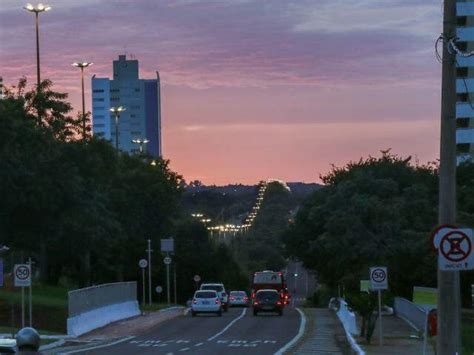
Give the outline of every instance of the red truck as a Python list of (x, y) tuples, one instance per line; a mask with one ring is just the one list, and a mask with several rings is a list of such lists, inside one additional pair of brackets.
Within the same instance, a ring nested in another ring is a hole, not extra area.
[(252, 280), (252, 299), (254, 299), (256, 292), (261, 289), (274, 289), (278, 291), (282, 300), (284, 304), (288, 304), (290, 300), (290, 296), (285, 281), (283, 272), (278, 272), (266, 270), (259, 272), (254, 272)]

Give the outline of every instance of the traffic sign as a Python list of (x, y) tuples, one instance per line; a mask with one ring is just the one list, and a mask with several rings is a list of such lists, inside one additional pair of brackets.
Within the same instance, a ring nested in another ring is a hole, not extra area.
[(360, 291), (363, 292), (369, 292), (370, 288), (370, 281), (368, 280), (360, 280)]
[(163, 259), (164, 264), (168, 265), (171, 264), (172, 260), (171, 257), (167, 256)]
[(162, 286), (157, 286), (155, 289), (156, 292), (158, 293), (162, 293), (163, 289)]
[(29, 264), (15, 264), (14, 267), (14, 286), (17, 287), (29, 287), (31, 284), (31, 269)]
[(371, 267), (370, 270), (370, 276), (371, 290), (384, 290), (388, 288), (388, 284), (387, 269), (386, 267)]
[(444, 224), (439, 226), (438, 226), (433, 230), (431, 234), (431, 238), (432, 246), (434, 251), (437, 251), (439, 247), (441, 238), (447, 232), (452, 230), (456, 230), (458, 227), (452, 224)]
[(454, 229), (447, 228), (439, 230), (438, 235), (439, 242), (438, 249), (438, 265), (440, 270), (447, 271), (452, 271), (469, 270), (474, 269), (474, 252), (473, 250), (474, 246), (473, 233), (472, 229)]
[(199, 275), (195, 275), (193, 278), (193, 279), (196, 283), (200, 282), (201, 278)]
[(173, 238), (170, 238), (166, 239), (161, 239), (161, 252), (174, 252), (174, 240)]
[(141, 259), (138, 264), (140, 268), (144, 268), (143, 269), (147, 267), (148, 265), (148, 261), (145, 259)]

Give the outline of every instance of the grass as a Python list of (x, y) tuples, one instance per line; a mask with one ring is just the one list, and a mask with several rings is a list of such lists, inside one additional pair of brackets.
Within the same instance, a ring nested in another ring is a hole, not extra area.
[[(66, 332), (66, 320), (68, 311), (67, 288), (37, 284), (34, 284), (32, 289), (33, 309), (33, 326), (42, 334), (60, 333), (63, 334)], [(9, 289), (0, 289), (0, 332), (11, 332), (13, 319), (13, 326), (15, 333), (21, 326), (21, 289), (17, 288)], [(28, 290), (26, 287), (25, 292), (26, 321), (28, 322)]]

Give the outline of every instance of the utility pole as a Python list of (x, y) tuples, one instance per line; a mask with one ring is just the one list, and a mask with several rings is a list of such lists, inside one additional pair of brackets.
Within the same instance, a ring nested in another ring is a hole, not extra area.
[(174, 287), (174, 302), (176, 306), (177, 304), (177, 281), (176, 266), (177, 266), (175, 261), (174, 265), (174, 269), (173, 267), (174, 273), (174, 283), (173, 281)]
[(151, 245), (151, 241), (152, 240), (148, 239), (148, 247), (147, 251), (148, 255), (148, 289), (149, 303), (151, 306), (152, 302), (152, 292), (151, 273), (151, 251), (152, 253)]
[[(456, 55), (454, 50), (449, 48), (451, 39), (456, 38), (456, 0), (444, 0), (443, 33), (442, 80), (441, 125), (440, 160), (439, 177), (439, 225), (448, 224), (455, 224), (456, 220)], [(438, 269), (438, 320), (437, 353), (441, 355), (449, 355), (460, 354), (461, 350), (460, 329), (460, 280), (459, 271), (442, 271)]]

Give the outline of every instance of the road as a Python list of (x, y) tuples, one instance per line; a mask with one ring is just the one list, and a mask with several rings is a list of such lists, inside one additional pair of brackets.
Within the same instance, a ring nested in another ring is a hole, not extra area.
[(273, 354), (290, 342), (299, 332), (301, 321), (301, 314), (296, 310), (314, 290), (315, 286), (314, 277), (305, 270), (300, 263), (292, 262), (287, 266), (287, 284), (292, 296), (291, 304), (285, 308), (283, 316), (268, 314), (262, 314), (257, 317), (253, 316), (251, 308), (231, 308), (220, 317), (213, 315), (200, 315), (192, 318), (190, 314), (167, 321), (161, 324), (144, 334), (110, 346), (90, 349), (89, 351), (74, 352), (74, 354), (140, 354), (144, 353), (165, 354), (169, 355), (185, 353), (200, 354)]
[(214, 315), (199, 315), (195, 317), (188, 315), (163, 323), (146, 334), (134, 338), (121, 343), (103, 348), (80, 352), (80, 354), (136, 354), (140, 353), (169, 354), (179, 354), (187, 352), (194, 354), (273, 354), (292, 340), (298, 332), (301, 320), (300, 315), (292, 306), (286, 308), (282, 317), (273, 314), (253, 316), (251, 308), (232, 308), (220, 318)]

